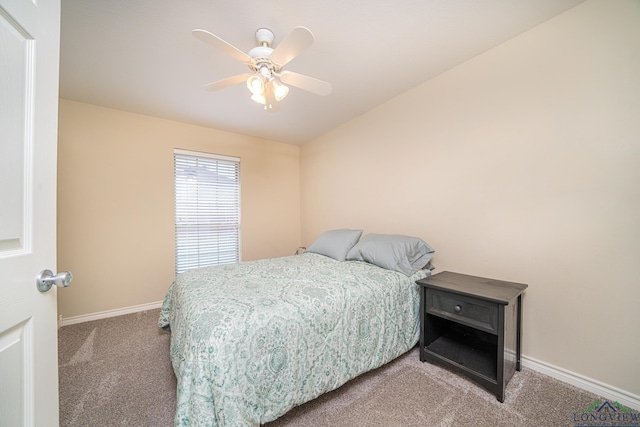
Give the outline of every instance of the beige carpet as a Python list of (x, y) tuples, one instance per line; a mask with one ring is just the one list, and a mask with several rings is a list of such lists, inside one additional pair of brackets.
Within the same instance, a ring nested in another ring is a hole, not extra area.
[[(431, 364), (419, 362), (418, 353), (415, 349), (385, 366), (359, 377), (340, 388), (304, 405), (299, 406), (267, 426), (489, 426), (575, 426), (574, 413), (586, 409), (597, 400), (596, 396), (527, 369), (516, 373), (507, 387), (505, 402), (501, 403), (490, 393), (465, 378)], [(157, 327), (159, 309), (63, 327), (59, 332), (60, 426), (172, 426), (175, 406), (175, 380), (168, 354), (170, 335)]]

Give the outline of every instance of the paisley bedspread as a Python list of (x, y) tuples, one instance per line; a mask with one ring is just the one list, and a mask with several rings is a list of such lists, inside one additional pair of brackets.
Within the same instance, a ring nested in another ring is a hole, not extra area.
[(192, 270), (179, 275), (168, 290), (161, 310), (159, 326), (171, 328), (171, 359), (177, 379), (177, 401), (175, 426), (255, 426), (275, 419), (294, 407), (336, 388), (360, 374), (385, 364), (412, 348), (419, 337), (419, 295), (415, 280), (427, 276), (422, 270), (410, 277), (363, 262), (355, 261), (340, 262), (318, 254), (306, 253), (296, 256), (252, 261)]

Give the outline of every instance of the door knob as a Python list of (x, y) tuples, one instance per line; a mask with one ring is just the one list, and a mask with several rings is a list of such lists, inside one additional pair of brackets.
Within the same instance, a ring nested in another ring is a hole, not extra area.
[(71, 272), (63, 272), (53, 275), (52, 270), (44, 269), (38, 276), (36, 281), (37, 287), (40, 292), (47, 292), (54, 285), (61, 287), (68, 287), (73, 279), (73, 276)]

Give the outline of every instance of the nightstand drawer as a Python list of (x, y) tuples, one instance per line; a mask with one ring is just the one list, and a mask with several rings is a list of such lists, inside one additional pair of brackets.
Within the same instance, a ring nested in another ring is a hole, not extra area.
[(426, 293), (426, 306), (425, 308), (427, 313), (447, 319), (479, 329), (493, 334), (497, 334), (498, 310), (498, 304), (438, 290), (428, 289)]

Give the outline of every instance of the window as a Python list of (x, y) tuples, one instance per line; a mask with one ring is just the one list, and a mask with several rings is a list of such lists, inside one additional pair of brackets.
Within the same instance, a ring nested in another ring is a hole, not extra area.
[(176, 149), (174, 153), (176, 264), (176, 274), (192, 269), (205, 266), (240, 262), (240, 256), (240, 159), (203, 153), (199, 153)]

